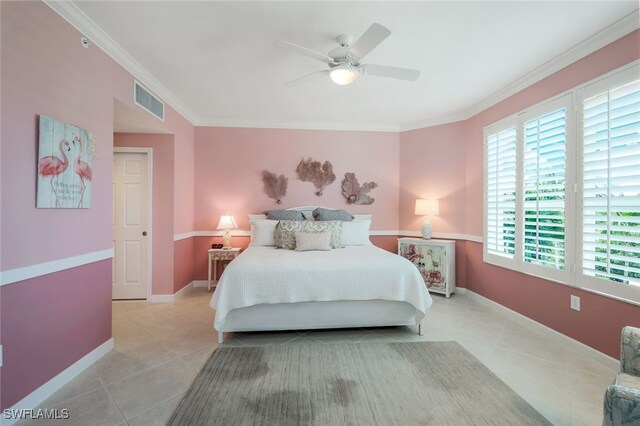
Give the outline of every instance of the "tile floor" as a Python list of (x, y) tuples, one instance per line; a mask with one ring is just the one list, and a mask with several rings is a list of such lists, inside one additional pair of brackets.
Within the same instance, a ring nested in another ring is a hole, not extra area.
[[(151, 304), (144, 302), (113, 302), (113, 333), (116, 348), (49, 398), (40, 408), (68, 408), (72, 417), (63, 424), (92, 425), (164, 425), (204, 363), (216, 346), (217, 336), (212, 329), (213, 311), (208, 305), (211, 294), (204, 289), (195, 289), (190, 295), (175, 303)], [(238, 333), (227, 336), (224, 345), (264, 345), (439, 340), (457, 340), (513, 389), (556, 425), (601, 425), (602, 394), (615, 375), (614, 371), (573, 352), (568, 348), (481, 305), (464, 295), (454, 295), (450, 300), (436, 296), (427, 317), (425, 336), (418, 336), (412, 328), (404, 327), (299, 332), (256, 333)]]

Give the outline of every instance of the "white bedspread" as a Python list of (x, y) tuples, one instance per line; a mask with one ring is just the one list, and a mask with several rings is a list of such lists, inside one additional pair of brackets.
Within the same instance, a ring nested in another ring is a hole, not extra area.
[(415, 307), (417, 320), (421, 320), (432, 302), (418, 269), (406, 259), (374, 246), (352, 246), (346, 248), (322, 251), (299, 252), (268, 247), (249, 247), (227, 266), (209, 304), (216, 310), (215, 328), (220, 331), (230, 310), (261, 304), (285, 303), (319, 301), (362, 300), (383, 300), (408, 302)]

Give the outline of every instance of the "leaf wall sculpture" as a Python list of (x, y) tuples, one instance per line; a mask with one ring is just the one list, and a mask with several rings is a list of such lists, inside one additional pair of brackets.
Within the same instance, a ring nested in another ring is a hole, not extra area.
[(335, 173), (333, 171), (333, 166), (329, 161), (325, 161), (324, 164), (310, 158), (306, 160), (303, 157), (296, 169), (298, 177), (301, 181), (305, 181), (312, 182), (318, 191), (316, 193), (317, 196), (321, 196), (325, 187), (335, 181), (336, 177)]
[(366, 205), (374, 204), (375, 199), (367, 195), (370, 191), (378, 186), (375, 182), (365, 182), (361, 187), (354, 173), (345, 173), (345, 178), (342, 183), (342, 192), (349, 204)]
[(267, 170), (262, 170), (262, 177), (264, 185), (264, 190), (265, 194), (276, 201), (276, 203), (281, 204), (281, 200), (286, 194), (288, 183), (288, 179), (283, 175), (278, 176), (274, 173), (272, 173)]

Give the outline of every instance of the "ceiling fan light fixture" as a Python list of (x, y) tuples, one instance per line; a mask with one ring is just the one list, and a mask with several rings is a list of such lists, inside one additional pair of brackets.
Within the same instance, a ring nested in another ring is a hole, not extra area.
[(346, 65), (333, 68), (329, 73), (331, 80), (335, 83), (339, 85), (347, 85), (353, 83), (357, 78), (357, 73), (350, 67)]

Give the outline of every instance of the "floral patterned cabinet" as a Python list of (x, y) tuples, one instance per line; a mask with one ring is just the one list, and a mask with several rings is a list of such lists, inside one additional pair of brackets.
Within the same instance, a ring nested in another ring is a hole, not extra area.
[(448, 298), (455, 292), (455, 241), (431, 239), (427, 240), (418, 238), (400, 238), (398, 241), (398, 253), (403, 257), (411, 261), (420, 271), (428, 290), (431, 292), (443, 294)]

